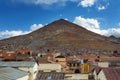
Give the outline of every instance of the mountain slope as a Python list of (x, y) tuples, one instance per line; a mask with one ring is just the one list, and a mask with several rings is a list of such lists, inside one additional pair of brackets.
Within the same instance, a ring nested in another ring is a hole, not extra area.
[(46, 47), (50, 48), (55, 47), (59, 48), (68, 47), (75, 48), (80, 49), (78, 48), (85, 49), (91, 49), (114, 50), (120, 49), (120, 46), (115, 46), (113, 42), (118, 42), (118, 39), (113, 39), (103, 36), (100, 35), (87, 30), (86, 29), (82, 27), (67, 21), (62, 19), (59, 20), (54, 22), (53, 22), (29, 34), (21, 36), (13, 37), (8, 39), (2, 40), (0, 42), (0, 48), (4, 49), (13, 50), (19, 49), (21, 48), (28, 47), (35, 51), (39, 51), (39, 50), (44, 48)]

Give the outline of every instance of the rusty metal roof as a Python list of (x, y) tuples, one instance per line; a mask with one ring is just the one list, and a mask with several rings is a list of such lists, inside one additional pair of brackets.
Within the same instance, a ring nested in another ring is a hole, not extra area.
[(59, 72), (41, 72), (39, 71), (37, 75), (36, 80), (64, 80), (65, 76), (65, 73)]

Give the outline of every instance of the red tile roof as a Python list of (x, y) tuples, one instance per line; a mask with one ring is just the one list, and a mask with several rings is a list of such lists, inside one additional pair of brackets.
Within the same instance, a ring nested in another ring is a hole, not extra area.
[(40, 64), (41, 63), (51, 63), (46, 59), (41, 58), (41, 59), (38, 60)]
[(97, 67), (92, 70), (95, 71), (97, 75), (98, 75), (98, 74), (101, 70), (101, 68), (99, 67)]
[(111, 62), (112, 61), (113, 62), (120, 61), (120, 57), (105, 57), (107, 58), (103, 57), (105, 58), (100, 58), (100, 62), (101, 61), (105, 62), (103, 61)]
[(102, 69), (107, 79), (108, 80), (120, 80), (120, 68), (104, 68)]

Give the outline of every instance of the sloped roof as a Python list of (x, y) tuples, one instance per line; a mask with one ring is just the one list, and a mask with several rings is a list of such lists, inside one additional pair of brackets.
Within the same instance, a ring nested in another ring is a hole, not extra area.
[(32, 62), (22, 61), (17, 62), (19, 61), (10, 61), (6, 62), (0, 62), (0, 67), (33, 67), (34, 66), (36, 62)]
[(66, 58), (64, 56), (60, 55), (58, 56), (54, 58)]
[(97, 75), (98, 75), (98, 74), (101, 70), (103, 68), (97, 67), (92, 70), (95, 71)]
[(108, 80), (120, 80), (120, 68), (103, 68), (103, 71), (107, 79)]
[[(59, 72), (41, 72), (39, 71), (37, 75), (36, 80), (60, 80), (64, 80), (65, 76), (65, 73)], [(49, 78), (50, 79), (48, 79), (48, 78)]]
[(102, 62), (106, 62), (104, 61), (109, 62), (115, 62), (120, 61), (120, 57), (105, 57), (107, 58), (103, 57), (105, 58), (100, 58)]
[(16, 79), (21, 78), (28, 75), (28, 73), (24, 71), (19, 70), (14, 68), (6, 67), (2, 68), (0, 68), (0, 80), (18, 80)]

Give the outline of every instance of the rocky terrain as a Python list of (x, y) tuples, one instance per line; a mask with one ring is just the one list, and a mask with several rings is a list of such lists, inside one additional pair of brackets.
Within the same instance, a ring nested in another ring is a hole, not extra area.
[(61, 51), (65, 49), (70, 48), (68, 49), (74, 52), (74, 50), (84, 49), (89, 50), (89, 49), (96, 50), (120, 50), (120, 39), (113, 37), (107, 37), (97, 34), (93, 32), (89, 31), (81, 26), (79, 26), (75, 24), (70, 22), (63, 19), (61, 19), (56, 21), (55, 21), (33, 32), (28, 34), (19, 36), (13, 37), (6, 39), (0, 41), (0, 48), (4, 50), (15, 50), (23, 48), (27, 48), (26, 47), (31, 49), (35, 52), (40, 51), (45, 49), (45, 48), (54, 50), (57, 49), (61, 50)]

